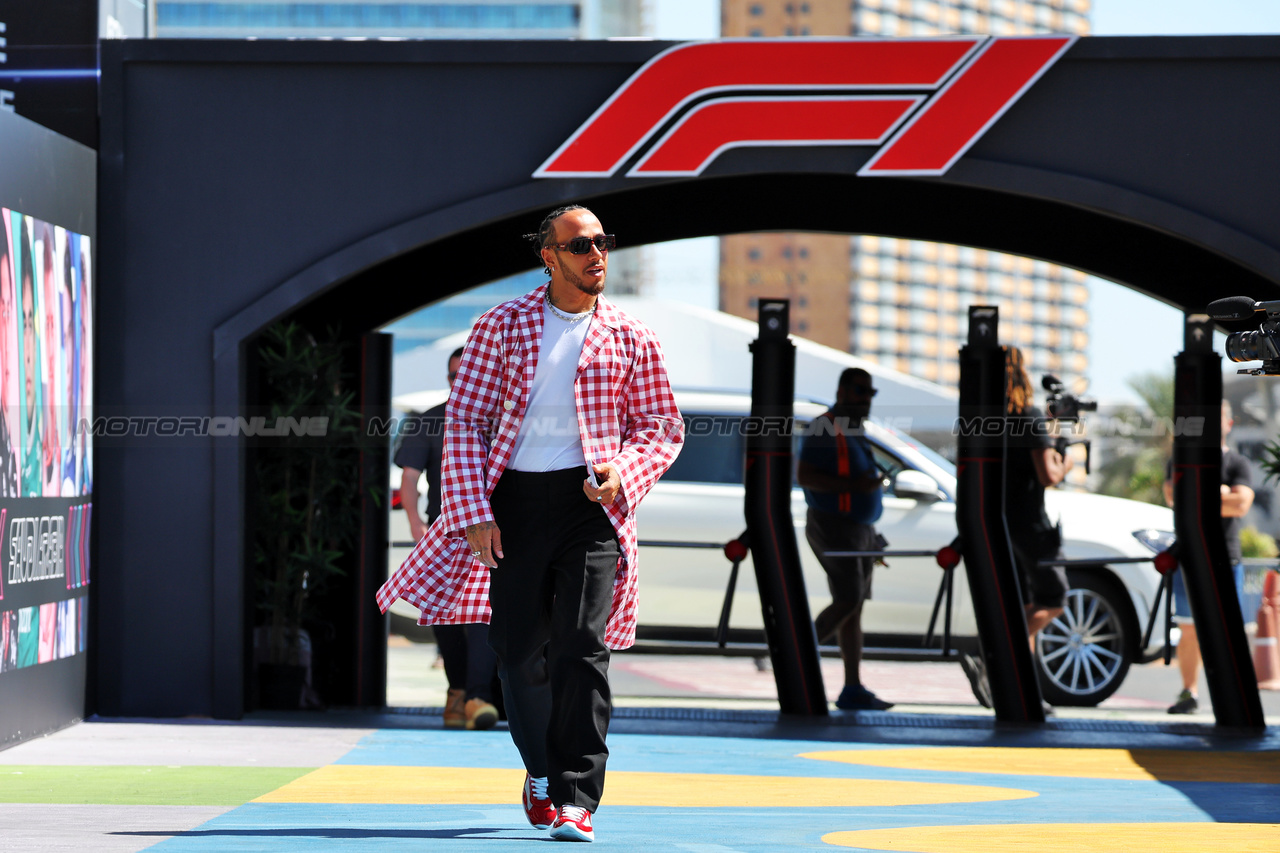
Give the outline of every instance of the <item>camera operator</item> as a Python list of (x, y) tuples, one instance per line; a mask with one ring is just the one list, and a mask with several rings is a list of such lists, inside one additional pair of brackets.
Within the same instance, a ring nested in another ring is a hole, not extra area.
[[(1072, 458), (1057, 451), (1045, 414), (1033, 404), (1034, 389), (1026, 370), (1022, 351), (1008, 346), (1006, 360), (1006, 453), (1004, 469), (1005, 515), (1023, 596), (1029, 642), (1034, 653), (1036, 634), (1062, 612), (1069, 585), (1063, 566), (1039, 566), (1040, 560), (1058, 557), (1061, 544), (1061, 530), (1048, 519), (1044, 503), (1044, 489), (1060, 484), (1073, 466)], [(990, 708), (990, 691), (981, 657), (961, 656), (961, 664), (979, 701)], [(1045, 713), (1053, 712), (1046, 702)]]

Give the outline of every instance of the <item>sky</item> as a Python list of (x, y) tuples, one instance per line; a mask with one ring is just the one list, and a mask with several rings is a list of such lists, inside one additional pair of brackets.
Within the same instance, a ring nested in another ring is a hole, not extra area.
[[(1280, 3), (1275, 0), (1094, 0), (1092, 18), (1095, 35), (1139, 35), (1280, 33)], [(713, 38), (719, 35), (719, 0), (655, 0), (655, 37), (662, 39), (684, 39)]]
[[(1182, 317), (1180, 311), (1115, 283), (1091, 278), (1090, 381), (1087, 393), (1105, 403), (1139, 402), (1127, 383), (1128, 378), (1148, 372), (1172, 372), (1172, 355), (1182, 348)], [(1092, 18), (1094, 35), (1280, 34), (1280, 0), (1094, 0)], [(715, 279), (715, 240), (685, 241), (657, 253), (658, 295), (715, 307), (716, 289), (690, 285), (690, 275), (702, 269)], [(655, 37), (663, 39), (715, 38), (719, 35), (719, 0), (655, 0)], [(680, 274), (680, 282), (664, 284), (663, 269)], [(1139, 337), (1132, 332), (1139, 322), (1144, 333)], [(1117, 368), (1103, 372), (1099, 369), (1103, 364)]]

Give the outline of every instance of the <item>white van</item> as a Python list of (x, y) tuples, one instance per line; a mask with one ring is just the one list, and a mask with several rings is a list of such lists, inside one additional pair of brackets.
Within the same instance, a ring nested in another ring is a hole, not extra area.
[[(645, 543), (726, 543), (745, 528), (743, 474), (745, 443), (739, 424), (750, 408), (750, 397), (741, 394), (676, 392), (687, 426), (686, 444), (678, 459), (641, 504), (637, 517), (641, 545), (639, 639), (644, 645), (702, 645), (714, 637), (732, 565), (719, 550)], [(1095, 705), (1117, 690), (1133, 660), (1151, 660), (1163, 647), (1164, 634), (1157, 626), (1148, 648), (1140, 649), (1141, 634), (1157, 601), (1159, 577), (1150, 563), (1113, 562), (1121, 558), (1149, 558), (1173, 540), (1172, 510), (1135, 501), (1054, 489), (1045, 492), (1050, 519), (1061, 520), (1066, 558), (1097, 560), (1068, 570), (1071, 586), (1064, 614), (1040, 633), (1036, 661), (1045, 698), (1055, 705)], [(894, 550), (937, 550), (954, 540), (956, 479), (953, 464), (929, 449), (874, 423), (874, 414), (866, 432), (885, 480), (882, 518), (876, 525)], [(893, 558), (874, 572), (873, 596), (863, 611), (867, 656), (919, 656), (943, 573), (932, 557)], [(763, 620), (750, 557), (741, 565), (729, 625), (733, 642), (763, 643)], [(825, 576), (804, 537), (805, 505), (801, 489), (793, 487), (792, 511), (812, 616), (830, 603)], [(952, 633), (958, 648), (976, 650), (976, 626), (963, 565), (955, 576)], [(796, 402), (797, 442), (803, 427), (827, 407), (809, 402)], [(943, 620), (939, 615), (932, 655), (938, 655)]]

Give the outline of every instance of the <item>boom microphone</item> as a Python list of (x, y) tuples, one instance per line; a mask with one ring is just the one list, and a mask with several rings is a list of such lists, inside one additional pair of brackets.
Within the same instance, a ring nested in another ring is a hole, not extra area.
[(1206, 310), (1210, 317), (1216, 320), (1247, 320), (1263, 306), (1246, 296), (1235, 296), (1216, 300), (1209, 304)]

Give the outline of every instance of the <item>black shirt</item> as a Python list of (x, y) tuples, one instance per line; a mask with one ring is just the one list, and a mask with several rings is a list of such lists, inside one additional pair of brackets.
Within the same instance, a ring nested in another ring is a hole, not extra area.
[(425, 471), (428, 485), (427, 524), (431, 523), (439, 516), (441, 507), (440, 483), (446, 404), (443, 403), (428, 410), (416, 418), (408, 419), (401, 425), (401, 443), (394, 457), (395, 464), (401, 467)]
[(1032, 453), (1055, 446), (1053, 437), (1049, 432), (1049, 423), (1041, 410), (1034, 406), (1027, 406), (1021, 414), (1008, 416), (1006, 421), (1005, 498), (1005, 514), (1010, 534), (1015, 542), (1031, 538), (1053, 527), (1046, 513), (1044, 503), (1044, 487), (1039, 481), (1033, 459)]
[[(1229, 486), (1241, 485), (1252, 488), (1252, 475), (1247, 459), (1237, 452), (1228, 449), (1222, 452), (1222, 484)], [(1243, 527), (1243, 517), (1223, 517), (1221, 521), (1231, 562), (1233, 565), (1241, 561), (1242, 555), (1240, 540), (1240, 532)], [(1166, 462), (1165, 479), (1170, 480), (1172, 476), (1172, 458)]]

